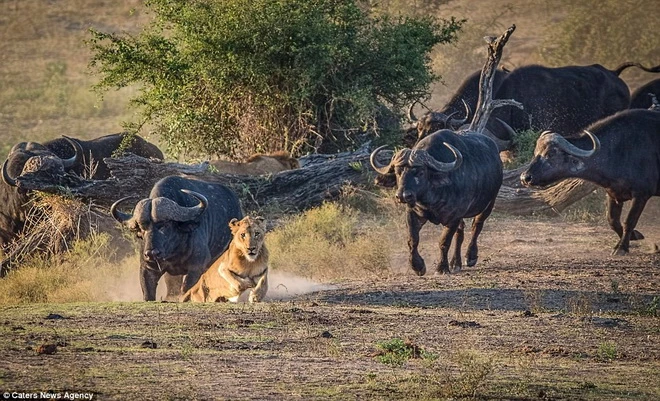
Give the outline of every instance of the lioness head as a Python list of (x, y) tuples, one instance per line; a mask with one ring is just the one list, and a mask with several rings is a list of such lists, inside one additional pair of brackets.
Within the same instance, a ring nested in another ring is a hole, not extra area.
[(234, 245), (240, 250), (249, 262), (254, 262), (259, 256), (263, 246), (266, 227), (265, 221), (263, 217), (252, 217), (248, 216), (240, 220), (234, 218), (229, 222), (229, 226), (232, 232)]

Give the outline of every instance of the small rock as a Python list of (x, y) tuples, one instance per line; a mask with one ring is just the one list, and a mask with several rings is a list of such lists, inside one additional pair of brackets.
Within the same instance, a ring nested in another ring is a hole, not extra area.
[(36, 353), (40, 355), (43, 354), (48, 354), (46, 355), (54, 354), (57, 350), (57, 345), (55, 344), (42, 344), (36, 349)]
[(478, 328), (482, 326), (478, 323), (473, 321), (463, 321), (451, 320), (447, 325), (454, 326), (465, 328)]
[(328, 331), (324, 331), (319, 335), (323, 338), (333, 338), (334, 336)]
[(63, 316), (58, 314), (52, 313), (45, 317), (45, 319), (48, 319), (57, 320), (61, 319), (65, 319), (67, 318)]
[(146, 341), (145, 341), (141, 344), (141, 348), (157, 349), (157, 345), (158, 344), (152, 341), (148, 340)]

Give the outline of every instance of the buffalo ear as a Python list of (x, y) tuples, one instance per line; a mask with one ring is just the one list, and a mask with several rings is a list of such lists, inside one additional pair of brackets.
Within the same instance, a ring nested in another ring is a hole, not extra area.
[(374, 181), (375, 185), (387, 188), (391, 188), (396, 187), (396, 175), (394, 174), (388, 174), (384, 175), (379, 175), (375, 177)]
[(189, 233), (193, 232), (199, 225), (199, 221), (195, 220), (189, 220), (191, 221), (182, 222), (178, 222), (177, 225), (178, 230), (182, 232)]

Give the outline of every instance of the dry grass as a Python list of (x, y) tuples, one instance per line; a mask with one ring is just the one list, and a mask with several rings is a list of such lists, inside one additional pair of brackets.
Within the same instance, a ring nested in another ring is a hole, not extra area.
[(115, 254), (116, 250), (111, 244), (111, 237), (107, 234), (94, 234), (86, 239), (72, 242), (70, 252), (56, 257), (47, 257), (41, 254), (29, 257), (21, 263), (20, 268), (11, 271), (4, 279), (0, 280), (0, 304), (83, 302), (92, 302), (140, 299), (137, 271), (137, 258), (129, 257), (118, 260)]
[(274, 270), (280, 270), (316, 280), (327, 281), (350, 277), (365, 277), (382, 275), (389, 270), (390, 262), (389, 248), (383, 241), (386, 228), (373, 217), (369, 217), (349, 207), (331, 203), (326, 203), (320, 207), (309, 210), (301, 215), (290, 217), (268, 235), (267, 242), (271, 255), (271, 265)]

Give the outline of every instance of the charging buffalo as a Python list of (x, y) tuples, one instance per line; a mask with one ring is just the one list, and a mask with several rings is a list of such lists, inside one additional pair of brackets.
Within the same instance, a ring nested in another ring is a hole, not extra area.
[(472, 228), (472, 237), (466, 253), (466, 266), (474, 266), (478, 258), (477, 240), (485, 221), (491, 212), (503, 178), (502, 164), (497, 146), (493, 140), (484, 135), (472, 132), (456, 133), (450, 130), (440, 130), (420, 140), (412, 149), (406, 148), (398, 151), (387, 165), (379, 164), (377, 157), (384, 147), (380, 147), (373, 151), (370, 159), (372, 167), (381, 175), (395, 176), (397, 188), (396, 197), (398, 201), (407, 205), (407, 225), (408, 229), (411, 267), (420, 276), (426, 273), (425, 263), (418, 251), (419, 233), (422, 227), (427, 221), (444, 226), (440, 241), (441, 258), (435, 270), (440, 273), (449, 273), (448, 251), (454, 236), (456, 240), (454, 252), (451, 262), (454, 271), (459, 271), (462, 265), (461, 254), (461, 247), (464, 235), (464, 218), (474, 217)]
[(149, 198), (140, 200), (136, 205), (132, 214), (123, 213), (118, 209), (118, 205), (129, 198), (120, 199), (111, 206), (110, 211), (114, 218), (136, 234), (142, 241), (142, 249), (140, 263), (140, 279), (144, 301), (155, 301), (158, 281), (166, 273), (170, 276), (185, 276), (182, 288), (179, 281), (174, 280), (166, 281), (168, 297), (177, 297), (195, 284), (211, 263), (221, 255), (227, 247), (232, 237), (229, 227), (229, 221), (243, 217), (237, 196), (228, 188), (220, 184), (212, 183), (175, 176), (169, 176), (158, 181), (152, 189)]
[[(651, 110), (633, 109), (620, 112), (588, 127), (583, 137), (566, 138), (546, 130), (537, 141), (532, 162), (528, 169), (521, 174), (521, 184), (528, 186), (545, 186), (570, 177), (585, 179), (606, 189), (608, 200), (607, 216), (610, 227), (621, 237), (614, 249), (614, 255), (624, 255), (629, 252), (629, 241), (644, 237), (634, 229), (648, 200), (653, 196), (660, 196), (660, 113)], [(623, 203), (632, 199), (632, 205), (623, 226), (620, 221)]]

